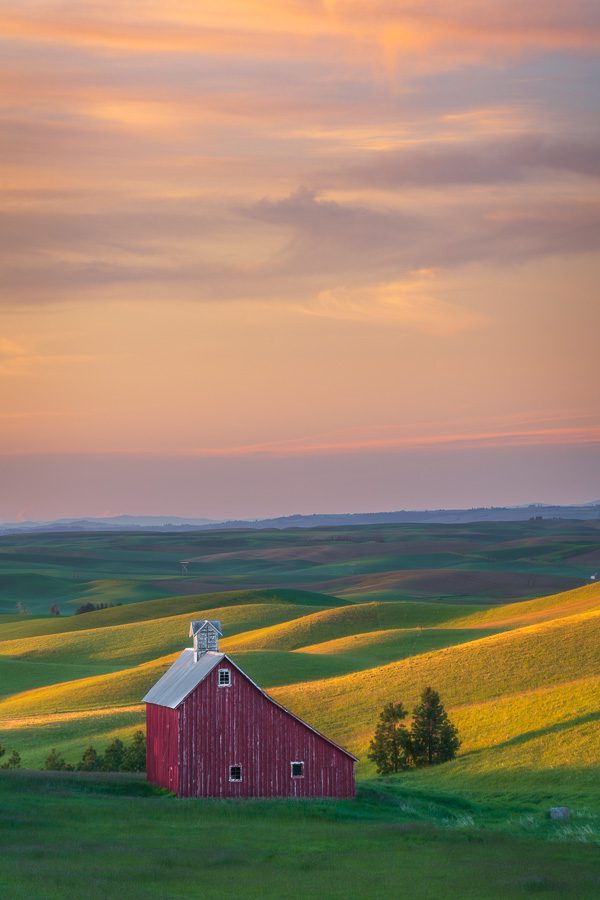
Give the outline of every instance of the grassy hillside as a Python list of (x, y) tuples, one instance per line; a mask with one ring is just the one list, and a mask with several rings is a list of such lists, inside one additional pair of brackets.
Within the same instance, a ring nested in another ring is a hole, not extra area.
[(252, 630), (266, 623), (275, 623), (305, 616), (313, 607), (268, 603), (247, 603), (204, 609), (196, 609), (192, 612), (147, 621), (107, 626), (54, 634), (0, 641), (0, 655), (47, 662), (73, 661), (100, 663), (118, 661), (126, 665), (147, 661), (181, 649), (187, 640), (190, 619), (214, 618), (220, 620), (224, 629), (230, 634)]
[(301, 684), (274, 690), (274, 696), (303, 715), (317, 714), (317, 727), (333, 729), (340, 739), (349, 743), (352, 749), (364, 752), (366, 739), (372, 730), (376, 712), (390, 697), (412, 705), (423, 687), (430, 684), (439, 689), (450, 706), (473, 703), (550, 685), (559, 684), (600, 672), (600, 612), (592, 612), (513, 630), (346, 676), (311, 684), (309, 690)]
[[(452, 607), (427, 605), (432, 621), (428, 627), (363, 630), (385, 620), (407, 622), (423, 611), (420, 604), (367, 604), (313, 613), (289, 604), (242, 604), (218, 608), (220, 618), (250, 629), (228, 639), (231, 656), (278, 700), (361, 756), (360, 772), (371, 772), (364, 755), (381, 706), (391, 698), (411, 706), (426, 683), (439, 689), (459, 727), (463, 743), (460, 759), (426, 775), (411, 773), (405, 777), (415, 784), (430, 778), (434, 783), (467, 784), (478, 790), (503, 774), (507, 784), (517, 771), (522, 784), (543, 784), (543, 772), (552, 767), (554, 784), (573, 794), (578, 784), (596, 781), (600, 759), (597, 737), (600, 624), (600, 610), (591, 609), (568, 617), (562, 613), (573, 606), (573, 594), (547, 601), (556, 617), (534, 624), (491, 633), (490, 629), (454, 628), (465, 616), (447, 620)], [(149, 621), (41, 637), (0, 643), (0, 658), (5, 672), (11, 664), (53, 666), (112, 665), (113, 670), (81, 678), (81, 670), (65, 669), (70, 679), (56, 685), (44, 681), (0, 699), (0, 728), (4, 742), (21, 748), (30, 764), (39, 765), (55, 743), (77, 756), (93, 736), (100, 746), (121, 730), (129, 731), (144, 718), (140, 698), (174, 658), (174, 652), (154, 656), (155, 650), (186, 644), (186, 614)], [(258, 629), (251, 627), (264, 616), (297, 615), (291, 621)], [(575, 758), (588, 775), (578, 776), (567, 763)], [(532, 753), (540, 760), (535, 768), (531, 766)], [(328, 639), (305, 644), (316, 635)]]
[(573, 615), (578, 613), (600, 609), (600, 581), (569, 591), (528, 601), (504, 605), (476, 612), (463, 619), (458, 619), (452, 624), (456, 627), (514, 627)]
[(62, 617), (33, 618), (22, 616), (6, 616), (6, 625), (0, 617), (0, 640), (50, 634), (55, 634), (130, 623), (152, 621), (175, 615), (187, 614), (190, 618), (199, 610), (210, 613), (210, 617), (215, 618), (214, 610), (220, 607), (253, 604), (284, 606), (290, 605), (329, 608), (347, 606), (348, 602), (330, 595), (294, 589), (262, 589), (258, 590), (242, 590), (208, 594), (194, 594), (187, 596), (171, 596), (134, 604), (125, 604), (76, 616)]
[(295, 650), (314, 643), (348, 636), (364, 632), (396, 627), (400, 628), (423, 627), (447, 623), (469, 611), (470, 607), (429, 603), (395, 602), (385, 603), (369, 602), (315, 613), (285, 624), (268, 627), (224, 640), (222, 646), (224, 650), (249, 650), (260, 649)]
[(303, 647), (301, 651), (294, 651), (295, 653), (312, 654), (319, 657), (328, 656), (347, 661), (356, 670), (416, 656), (431, 651), (478, 639), (494, 632), (489, 629), (460, 629), (431, 627), (424, 629), (390, 629), (357, 634)]

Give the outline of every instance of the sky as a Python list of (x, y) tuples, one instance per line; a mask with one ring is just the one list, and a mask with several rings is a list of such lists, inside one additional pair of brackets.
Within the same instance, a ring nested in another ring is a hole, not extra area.
[(0, 0), (0, 521), (130, 513), (252, 518), (283, 514), (593, 501), (600, 498), (600, 320), (598, 251), (600, 244), (600, 4), (595, 0), (453, 0), (147, 0), (83, 3), (72, 0)]

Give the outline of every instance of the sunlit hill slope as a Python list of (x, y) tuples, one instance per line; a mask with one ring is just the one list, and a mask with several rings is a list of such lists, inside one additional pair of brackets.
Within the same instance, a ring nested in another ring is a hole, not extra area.
[(303, 591), (249, 591), (147, 601), (70, 618), (7, 621), (0, 629), (0, 741), (21, 751), (24, 764), (39, 768), (53, 745), (75, 760), (91, 741), (100, 748), (114, 735), (127, 733), (144, 721), (140, 698), (186, 643), (190, 617), (221, 618), (225, 635), (221, 646), (252, 676), (284, 704), (360, 756), (359, 774), (373, 772), (365, 754), (381, 706), (389, 700), (400, 700), (410, 707), (424, 686), (431, 684), (441, 692), (464, 741), (458, 759), (438, 769), (404, 776), (408, 783), (490, 790), (546, 789), (562, 796), (585, 790), (595, 797), (600, 771), (600, 585), (592, 585), (530, 601), (485, 608), (446, 603), (372, 602), (345, 604), (335, 597)]

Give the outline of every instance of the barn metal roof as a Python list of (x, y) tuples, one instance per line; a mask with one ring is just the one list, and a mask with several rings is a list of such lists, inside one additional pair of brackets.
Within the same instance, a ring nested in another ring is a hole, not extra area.
[(142, 702), (150, 703), (175, 709), (210, 672), (224, 657), (223, 653), (208, 651), (201, 654), (196, 662), (194, 648), (186, 648), (172, 665), (154, 685), (144, 697)]

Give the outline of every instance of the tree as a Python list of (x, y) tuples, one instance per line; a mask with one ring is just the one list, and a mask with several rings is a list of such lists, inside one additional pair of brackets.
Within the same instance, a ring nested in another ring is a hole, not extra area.
[(123, 760), (122, 768), (126, 771), (143, 772), (146, 767), (146, 738), (143, 730), (138, 730), (133, 735), (131, 744), (126, 747)]
[(67, 763), (62, 755), (62, 753), (54, 748), (52, 748), (45, 761), (45, 770), (64, 771), (73, 771), (73, 766)]
[(123, 767), (125, 748), (124, 744), (119, 738), (115, 738), (111, 744), (107, 748), (102, 760), (102, 770), (112, 772), (121, 771)]
[(412, 756), (410, 735), (406, 727), (402, 723), (407, 716), (407, 712), (401, 703), (391, 702), (385, 705), (380, 715), (380, 720), (376, 728), (374, 736), (370, 743), (368, 758), (375, 762), (378, 774), (385, 775), (401, 771), (409, 767)]
[(21, 767), (21, 759), (20, 755), (16, 750), (12, 750), (11, 754), (6, 762), (2, 764), (0, 768), (5, 769), (16, 769)]
[(49, 609), (49, 614), (52, 615), (60, 616), (61, 614), (59, 606), (57, 604), (53, 604)]
[(460, 745), (456, 727), (451, 723), (442, 703), (438, 692), (429, 687), (423, 690), (420, 701), (413, 711), (413, 722), (411, 732), (411, 749), (414, 763), (417, 767), (438, 764), (454, 758)]
[(6, 751), (6, 749), (1, 743), (0, 745), (0, 758), (5, 755)]
[(101, 769), (102, 765), (102, 760), (93, 746), (89, 746), (84, 752), (80, 761), (77, 765), (77, 771), (97, 771)]

